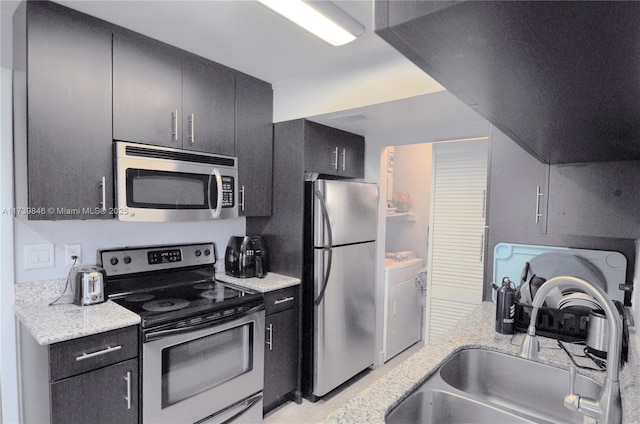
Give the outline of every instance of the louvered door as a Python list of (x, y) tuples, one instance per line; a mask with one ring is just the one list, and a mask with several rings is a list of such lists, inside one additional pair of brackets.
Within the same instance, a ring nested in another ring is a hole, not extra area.
[(429, 288), (427, 294), (427, 340), (433, 340), (482, 302), (486, 220), (486, 199), (488, 148), (488, 140), (435, 143), (433, 151), (433, 191), (430, 239), (430, 257)]

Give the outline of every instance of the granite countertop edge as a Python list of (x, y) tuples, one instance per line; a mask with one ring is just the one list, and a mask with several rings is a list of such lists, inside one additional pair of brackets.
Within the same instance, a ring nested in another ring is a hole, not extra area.
[(216, 275), (216, 280), (236, 285), (245, 288), (254, 290), (263, 293), (265, 293), (301, 284), (301, 280), (298, 278), (277, 274), (278, 273), (268, 272), (264, 278), (238, 278), (223, 274)]
[[(458, 351), (470, 348), (483, 348), (517, 356), (524, 334), (508, 335), (498, 334), (494, 329), (495, 304), (491, 302), (484, 302), (480, 306), (443, 335), (431, 342), (402, 362), (367, 388), (326, 417), (324, 424), (384, 423), (387, 412), (395, 406), (432, 375), (449, 356)], [(640, 360), (635, 343), (630, 343), (628, 361), (620, 373), (620, 384), (623, 408), (623, 423), (640, 423)], [(558, 348), (556, 339), (540, 337), (541, 348), (539, 362), (567, 369), (570, 364), (570, 358)], [(588, 376), (599, 382), (604, 381), (604, 373), (585, 371), (578, 368), (578, 373)]]
[[(73, 304), (71, 298), (66, 294), (54, 305), (49, 305), (65, 292), (66, 279), (53, 279), (35, 282), (15, 284), (15, 302), (13, 309), (18, 319), (40, 345), (47, 345), (130, 326), (140, 324), (141, 320), (138, 315), (111, 301), (89, 306), (78, 306)], [(264, 293), (301, 284), (300, 279), (269, 272), (264, 278), (238, 278), (222, 275), (219, 280)]]
[(56, 304), (51, 306), (51, 302), (56, 301), (64, 291), (65, 279), (36, 282), (15, 284), (15, 302), (13, 309), (19, 321), (40, 345), (47, 345), (139, 324), (141, 319), (138, 315), (111, 301), (87, 306), (78, 306), (72, 303), (72, 299), (67, 295), (60, 298)]

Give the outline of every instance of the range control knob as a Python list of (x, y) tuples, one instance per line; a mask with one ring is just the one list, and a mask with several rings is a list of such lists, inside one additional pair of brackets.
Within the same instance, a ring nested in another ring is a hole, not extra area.
[(119, 262), (117, 258), (116, 257), (112, 257), (110, 260), (110, 264), (114, 266), (116, 266)]
[(212, 253), (211, 252), (209, 249), (205, 249), (204, 251), (204, 255), (207, 256), (208, 256)]
[(132, 260), (131, 260), (130, 256), (125, 256), (123, 259), (124, 263), (126, 264), (130, 264)]
[(195, 255), (196, 257), (200, 257), (202, 254), (202, 253), (199, 249), (195, 251)]

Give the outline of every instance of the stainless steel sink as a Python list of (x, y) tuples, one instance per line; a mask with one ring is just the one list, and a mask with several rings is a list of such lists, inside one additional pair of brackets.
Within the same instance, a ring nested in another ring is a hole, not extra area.
[[(570, 392), (569, 371), (517, 357), (482, 349), (466, 349), (452, 354), (436, 372), (415, 391), (389, 412), (386, 419), (386, 423), (465, 422), (475, 423), (498, 422), (575, 423), (583, 423), (583, 415), (564, 407), (564, 396)], [(601, 386), (592, 379), (578, 375), (576, 379), (576, 392), (596, 398)]]
[(531, 421), (485, 403), (474, 400), (470, 398), (442, 390), (422, 388), (412, 394), (402, 402), (402, 406), (392, 410), (386, 418), (386, 423), (402, 424), (413, 423), (429, 423), (448, 424), (471, 423), (485, 423), (489, 424), (502, 423), (534, 423)]

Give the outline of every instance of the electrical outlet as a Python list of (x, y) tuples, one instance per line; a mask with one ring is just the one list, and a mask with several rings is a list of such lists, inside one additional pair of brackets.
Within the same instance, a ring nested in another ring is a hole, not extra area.
[[(77, 265), (81, 263), (81, 244), (65, 244), (65, 265), (74, 265), (74, 263)], [(74, 261), (73, 256), (77, 257)]]

